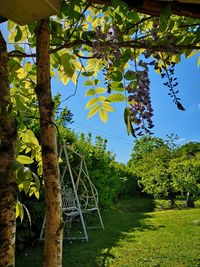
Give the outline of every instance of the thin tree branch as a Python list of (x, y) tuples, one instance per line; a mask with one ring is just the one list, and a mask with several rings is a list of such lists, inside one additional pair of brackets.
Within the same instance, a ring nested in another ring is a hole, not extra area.
[[(159, 45), (161, 44), (155, 45), (151, 45), (143, 43), (137, 42), (136, 44), (135, 40), (129, 40), (131, 41), (126, 41), (118, 42), (117, 44), (120, 48), (124, 48), (145, 49), (151, 49), (152, 51), (156, 51), (160, 52), (165, 51), (169, 52), (170, 50), (169, 48), (164, 45)], [(64, 49), (81, 46), (85, 45), (91, 47), (93, 47), (93, 42), (91, 41), (87, 41), (79, 39), (72, 42), (67, 42), (64, 44), (55, 48), (51, 49), (50, 48), (49, 54), (53, 54)], [(8, 53), (9, 57), (35, 57), (36, 55), (35, 53), (31, 54), (29, 54), (22, 52), (18, 50), (14, 50)], [(196, 45), (190, 44), (188, 45), (176, 45), (175, 44), (174, 49), (187, 50), (192, 50), (190, 49), (196, 50), (200, 50), (200, 45)], [(115, 45), (116, 44), (110, 41), (101, 41), (97, 43), (102, 47), (106, 48), (107, 47), (112, 48), (113, 44)]]

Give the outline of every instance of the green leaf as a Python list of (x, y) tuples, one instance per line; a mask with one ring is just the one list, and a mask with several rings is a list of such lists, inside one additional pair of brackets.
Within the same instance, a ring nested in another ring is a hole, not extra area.
[(127, 129), (128, 136), (130, 133), (131, 133), (133, 137), (135, 137), (136, 139), (135, 130), (133, 128), (130, 118), (129, 108), (128, 110), (127, 106), (124, 110), (124, 119)]
[(34, 194), (37, 199), (39, 199), (39, 192), (38, 191), (34, 191)]
[(21, 223), (22, 223), (24, 216), (24, 212), (23, 205), (18, 201), (16, 205), (16, 218), (19, 217), (20, 217)]
[(105, 123), (106, 123), (108, 118), (108, 114), (106, 110), (102, 108), (99, 113), (100, 119)]
[(124, 87), (122, 83), (120, 82), (112, 82), (111, 85), (111, 91), (114, 90), (112, 91), (123, 92), (124, 91)]
[(29, 157), (25, 155), (19, 155), (16, 160), (20, 163), (25, 164), (30, 164), (34, 162), (33, 159), (32, 159)]
[(106, 97), (102, 95), (103, 96), (98, 96), (98, 101), (102, 103), (106, 100)]
[(114, 81), (121, 81), (123, 77), (122, 73), (119, 71), (114, 71), (116, 72), (112, 72), (112, 75), (111, 73), (110, 78)]
[(125, 73), (124, 78), (127, 80), (135, 80), (136, 78), (136, 73), (133, 71), (129, 70)]
[(87, 72), (82, 72), (82, 76), (89, 77), (90, 77), (95, 73), (93, 71), (89, 71)]
[(86, 80), (84, 83), (85, 86), (89, 86), (93, 85), (93, 82), (89, 80)]
[(91, 89), (87, 90), (85, 94), (85, 96), (90, 96), (95, 95), (95, 91), (92, 87)]
[(32, 175), (34, 179), (36, 188), (39, 193), (40, 185), (40, 181), (37, 175), (32, 172)]
[(11, 168), (13, 171), (17, 171), (21, 169), (23, 169), (24, 166), (18, 162), (16, 161), (12, 163)]
[(23, 183), (23, 190), (25, 193), (26, 195), (28, 192), (30, 187), (31, 181), (29, 180), (25, 180)]
[(30, 224), (30, 228), (31, 226), (31, 217), (29, 212), (25, 205), (22, 204), (22, 205), (25, 210), (28, 217), (29, 222)]
[(96, 94), (101, 94), (106, 92), (108, 90), (102, 87), (97, 87), (95, 90)]
[(43, 173), (43, 171), (42, 162), (39, 162), (37, 170), (37, 173), (40, 177)]
[(15, 29), (16, 32), (15, 41), (16, 42), (20, 41), (22, 37), (22, 32), (19, 26), (17, 24), (17, 27)]
[(89, 118), (95, 115), (99, 110), (101, 106), (98, 104), (96, 105), (89, 110), (87, 118)]
[(96, 79), (93, 81), (93, 85), (95, 86), (99, 84), (100, 82), (100, 80)]
[(119, 93), (115, 93), (117, 94), (111, 94), (111, 95), (107, 97), (107, 100), (111, 102), (120, 102), (124, 101), (124, 95)]
[(25, 210), (28, 217), (28, 218), (30, 225), (31, 228), (31, 217), (29, 212), (25, 205), (24, 206), (21, 202), (17, 201), (16, 208), (16, 218), (20, 217), (21, 223), (22, 223), (24, 216), (24, 210)]
[(98, 102), (98, 98), (92, 98), (92, 99), (88, 101), (85, 107), (87, 109), (93, 106)]
[(127, 107), (124, 109), (124, 121), (127, 127), (127, 132), (129, 136), (130, 133), (130, 122), (129, 124), (130, 120), (129, 115), (129, 111)]
[(7, 27), (10, 32), (16, 25), (17, 24), (12, 21), (12, 20), (8, 20), (8, 22)]

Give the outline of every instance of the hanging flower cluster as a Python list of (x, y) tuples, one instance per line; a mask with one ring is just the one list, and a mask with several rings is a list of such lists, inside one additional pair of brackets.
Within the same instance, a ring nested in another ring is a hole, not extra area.
[[(184, 110), (184, 108), (180, 102), (180, 98), (176, 97), (179, 91), (174, 89), (178, 84), (177, 79), (174, 75), (175, 62), (170, 61), (169, 57), (164, 51), (156, 52), (151, 49), (153, 43), (159, 43), (159, 26), (158, 21), (156, 18), (153, 23), (153, 27), (149, 30), (148, 34), (152, 39), (145, 39), (140, 41), (146, 48), (139, 58), (139, 63), (136, 59), (135, 55), (129, 58), (127, 62), (130, 60), (135, 60), (135, 66), (134, 71), (130, 70), (126, 72), (125, 77), (121, 70), (121, 74), (122, 79), (125, 78), (126, 82), (124, 85), (127, 103), (127, 106), (125, 114), (125, 121), (128, 127), (127, 121), (131, 127), (131, 132), (139, 136), (146, 134), (151, 134), (151, 130), (154, 126), (152, 121), (153, 111), (152, 104), (151, 106), (150, 90), (149, 67), (152, 66), (161, 76), (161, 78), (167, 80), (162, 83), (170, 89), (168, 95), (173, 98), (173, 101), (180, 110)], [(112, 73), (116, 71), (116, 64), (125, 64), (121, 58), (122, 52), (119, 43), (119, 33), (117, 28), (113, 26), (109, 27), (104, 33), (99, 25), (95, 32), (95, 37), (93, 41), (93, 56), (99, 59), (101, 59), (104, 66), (103, 71), (103, 75), (104, 75), (108, 93), (110, 93), (112, 88), (111, 83), (116, 80), (112, 80)], [(174, 49), (175, 45), (171, 34), (166, 34), (166, 41), (168, 50), (172, 55), (178, 52)], [(132, 78), (128, 78), (130, 72), (130, 76), (135, 76)], [(137, 42), (137, 34), (134, 40)], [(137, 125), (133, 128), (132, 124)]]
[(136, 81), (132, 82), (131, 82), (126, 86), (126, 90), (129, 95), (128, 96), (129, 109), (130, 113), (131, 122), (138, 126), (134, 130), (138, 133), (136, 134), (140, 136), (144, 133), (149, 134), (152, 134), (151, 133), (150, 129), (154, 127), (152, 120), (153, 113), (153, 109), (151, 105), (150, 90), (150, 80), (148, 76), (149, 71), (148, 67), (148, 63), (144, 62), (144, 61), (140, 60), (137, 66), (141, 69), (136, 71)]

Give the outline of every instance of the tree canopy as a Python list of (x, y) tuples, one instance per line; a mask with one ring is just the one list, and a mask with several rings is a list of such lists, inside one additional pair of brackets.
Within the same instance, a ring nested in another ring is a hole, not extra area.
[[(178, 79), (175, 74), (175, 65), (180, 62), (182, 55), (189, 57), (199, 52), (199, 19), (182, 17), (171, 14), (170, 6), (166, 5), (162, 7), (160, 17), (138, 13), (130, 8), (125, 2), (113, 1), (111, 5), (100, 5), (91, 2), (78, 0), (64, 3), (60, 13), (50, 19), (50, 36), (51, 74), (53, 78), (58, 76), (65, 86), (71, 80), (77, 86), (80, 75), (85, 76), (86, 96), (90, 98), (86, 106), (88, 113), (88, 118), (98, 113), (102, 121), (106, 122), (108, 118), (108, 113), (114, 111), (113, 103), (125, 101), (124, 118), (128, 132), (139, 136), (145, 133), (151, 133), (153, 110), (151, 105), (149, 68), (153, 68), (163, 78), (163, 85), (168, 88), (170, 96), (178, 109), (184, 110), (179, 97)], [(21, 84), (20, 88), (25, 88), (30, 91), (35, 84), (35, 75), (36, 67), (34, 61), (35, 55), (35, 38), (36, 24), (21, 26), (9, 21), (8, 28), (10, 33), (9, 40), (13, 45), (9, 53), (10, 63), (11, 85)], [(104, 75), (104, 82), (100, 82), (99, 73)], [(21, 107), (24, 102), (21, 97), (17, 104)], [(18, 114), (22, 112), (20, 108)]]
[(173, 207), (176, 195), (181, 193), (186, 195), (186, 192), (193, 194), (199, 193), (199, 173), (200, 169), (199, 158), (199, 143), (193, 143), (191, 142), (175, 149), (165, 141), (159, 138), (145, 136), (135, 143), (129, 164), (129, 165), (138, 177), (138, 182), (144, 192), (156, 196), (163, 196), (168, 195), (171, 201)]

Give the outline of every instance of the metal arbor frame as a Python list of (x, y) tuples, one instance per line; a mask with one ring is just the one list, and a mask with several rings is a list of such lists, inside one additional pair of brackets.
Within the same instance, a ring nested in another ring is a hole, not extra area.
[[(86, 163), (84, 157), (77, 152), (72, 149), (68, 146), (64, 142), (60, 150), (59, 156), (63, 164), (64, 162), (64, 167), (61, 171), (62, 198), (62, 207), (64, 223), (69, 228), (71, 227), (72, 221), (78, 217), (80, 218), (81, 223), (84, 235), (83, 236), (67, 237), (66, 239), (70, 240), (79, 239), (88, 241), (88, 235), (87, 231), (86, 222), (84, 216), (86, 214), (90, 214), (94, 212), (98, 212), (97, 213), (101, 227), (104, 231), (104, 226), (103, 222), (98, 205), (98, 194), (97, 190), (91, 180), (89, 174)], [(76, 156), (79, 161), (79, 164), (76, 169), (77, 170), (73, 169), (70, 163), (70, 153)], [(44, 219), (40, 235), (39, 240), (42, 240), (45, 226), (45, 219)], [(64, 178), (67, 176), (67, 184)], [(92, 228), (97, 228), (95, 227), (89, 227)]]

